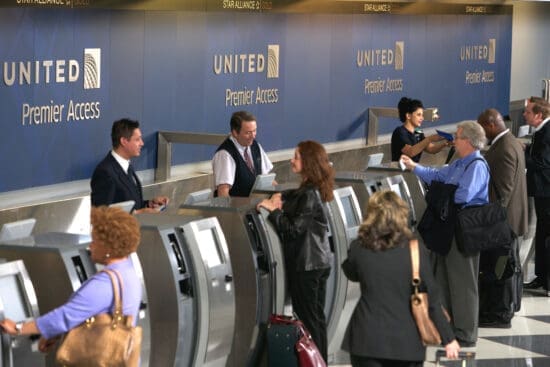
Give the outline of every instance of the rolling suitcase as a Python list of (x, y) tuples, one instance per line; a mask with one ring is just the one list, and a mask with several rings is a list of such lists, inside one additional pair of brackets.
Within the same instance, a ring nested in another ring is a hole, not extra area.
[(270, 322), (267, 329), (268, 357), (268, 367), (299, 367), (298, 358), (295, 347), (297, 342), (300, 337), (300, 330), (298, 326), (292, 323), (292, 318), (278, 315), (276, 316), (272, 316), (277, 318), (276, 322)]

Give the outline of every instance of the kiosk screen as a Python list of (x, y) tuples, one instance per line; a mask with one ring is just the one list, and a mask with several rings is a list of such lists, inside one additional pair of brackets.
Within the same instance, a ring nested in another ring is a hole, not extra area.
[(352, 197), (351, 195), (341, 196), (340, 198), (342, 205), (344, 213), (348, 228), (350, 228), (355, 227), (359, 225), (359, 223), (352, 201)]
[(198, 234), (197, 239), (199, 243), (199, 247), (201, 254), (203, 258), (207, 263), (209, 267), (220, 265), (224, 263), (220, 247), (218, 242), (214, 233), (214, 228), (199, 230)]
[(21, 321), (30, 318), (30, 312), (29, 314), (27, 303), (24, 296), (24, 291), (20, 284), (20, 280), (18, 278), (18, 274), (12, 274), (4, 274), (0, 275), (0, 297), (5, 317), (9, 318), (15, 321)]
[(400, 196), (401, 199), (406, 200), (406, 199), (403, 195), (401, 189), (401, 187), (399, 183), (393, 183), (395, 184), (391, 184), (391, 190)]
[(30, 236), (35, 225), (36, 221), (33, 217), (28, 219), (3, 224), (0, 230), (0, 240), (3, 241), (16, 239)]

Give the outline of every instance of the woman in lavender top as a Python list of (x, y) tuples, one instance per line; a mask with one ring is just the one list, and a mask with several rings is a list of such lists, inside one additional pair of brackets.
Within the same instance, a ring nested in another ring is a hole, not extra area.
[[(118, 208), (101, 207), (92, 207), (91, 213), (92, 235), (92, 242), (90, 246), (91, 257), (94, 262), (103, 265), (105, 269), (113, 270), (119, 273), (123, 282), (123, 314), (132, 315), (135, 324), (137, 318), (141, 297), (141, 283), (128, 256), (137, 249), (140, 241), (140, 228), (136, 219), (131, 215)], [(59, 307), (32, 321), (17, 323), (7, 318), (0, 322), (3, 331), (11, 335), (22, 335), (41, 334), (39, 349), (44, 352), (48, 351), (55, 343), (58, 336), (74, 328), (92, 316), (103, 313), (111, 313), (114, 306), (114, 295), (111, 281), (109, 275), (104, 272), (99, 272), (83, 283), (79, 289), (73, 293), (67, 302)]]

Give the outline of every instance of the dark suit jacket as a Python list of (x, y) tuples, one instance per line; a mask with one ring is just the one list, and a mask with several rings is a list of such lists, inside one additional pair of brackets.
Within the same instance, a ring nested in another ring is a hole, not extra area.
[(550, 197), (550, 121), (545, 124), (543, 128), (534, 134), (534, 141), (525, 151), (525, 156), (527, 171), (527, 181), (528, 195), (535, 197)]
[(488, 148), (485, 158), (490, 168), (491, 176), (489, 187), (489, 196), (491, 202), (495, 202), (500, 199), (501, 205), (507, 209), (508, 222), (516, 234), (520, 236), (526, 233), (528, 228), (528, 211), (527, 186), (525, 173), (525, 155), (521, 144), (509, 131)]
[(91, 203), (93, 206), (108, 205), (115, 203), (131, 200), (135, 201), (134, 209), (140, 209), (146, 206), (146, 202), (143, 199), (141, 182), (134, 173), (135, 184), (124, 171), (120, 165), (112, 155), (110, 151), (105, 158), (101, 161), (95, 169), (91, 181)]
[[(352, 281), (360, 281), (361, 297), (354, 311), (344, 338), (343, 348), (352, 354), (371, 358), (416, 361), (422, 361), (425, 357), (425, 351), (411, 313), (410, 298), (411, 293), (412, 267), (408, 242), (405, 246), (377, 252), (365, 248), (356, 239), (350, 246), (348, 258), (342, 265), (345, 274)], [(450, 325), (446, 320), (442, 310), (438, 289), (433, 276), (427, 250), (420, 244), (420, 277), (429, 295), (430, 316), (441, 334), (443, 345), (448, 343), (455, 338)]]

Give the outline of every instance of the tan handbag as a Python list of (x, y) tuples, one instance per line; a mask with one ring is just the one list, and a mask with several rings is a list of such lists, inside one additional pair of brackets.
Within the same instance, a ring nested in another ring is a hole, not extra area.
[(71, 367), (75, 366), (82, 367), (137, 367), (139, 362), (142, 333), (141, 327), (133, 327), (133, 317), (122, 315), (122, 302), (123, 284), (119, 273), (112, 270), (102, 270), (110, 276), (113, 287), (115, 305), (113, 314), (100, 314), (90, 318), (78, 326), (70, 330), (63, 338), (56, 354), (56, 361), (62, 366)]
[(425, 292), (419, 292), (419, 286), (421, 282), (419, 271), (419, 255), (418, 240), (410, 240), (410, 248), (412, 267), (412, 283), (414, 290), (413, 294), (411, 296), (411, 306), (412, 314), (418, 329), (423, 345), (441, 345), (441, 338), (437, 329), (429, 315), (428, 300), (428, 294)]

